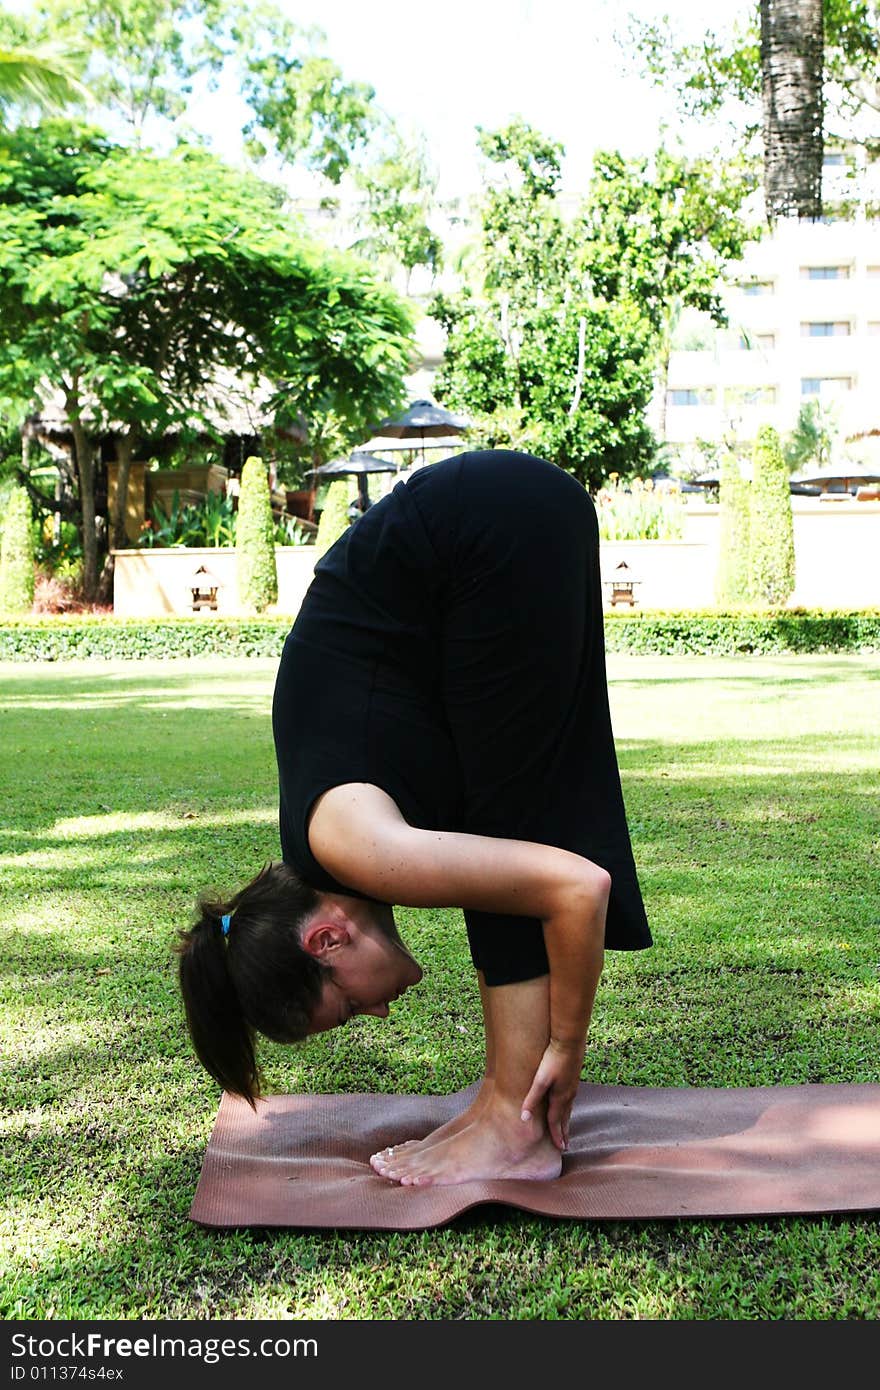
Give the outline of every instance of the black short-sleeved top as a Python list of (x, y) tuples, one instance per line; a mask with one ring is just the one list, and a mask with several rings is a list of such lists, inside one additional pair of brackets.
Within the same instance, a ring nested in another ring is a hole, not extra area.
[(314, 576), (283, 650), (275, 688), (273, 723), (279, 779), (282, 858), (319, 891), (355, 893), (320, 866), (308, 845), (308, 821), (316, 799), (331, 786), (354, 782), (372, 783), (389, 793), (410, 825), (533, 840), (574, 851), (608, 868), (613, 880), (605, 937), (608, 948), (637, 949), (651, 942), (631, 850), (608, 709), (596, 517), (586, 491), (560, 468), (529, 456), (494, 451), (464, 454), (425, 467), (372, 506), (316, 564)]

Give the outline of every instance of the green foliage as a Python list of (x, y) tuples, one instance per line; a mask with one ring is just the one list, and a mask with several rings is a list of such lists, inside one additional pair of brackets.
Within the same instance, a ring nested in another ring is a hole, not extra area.
[(243, 604), (259, 613), (278, 600), (278, 586), (274, 547), (274, 524), (266, 468), (261, 458), (249, 457), (242, 468), (236, 535), (236, 573), (239, 598)]
[(300, 518), (285, 513), (276, 520), (274, 531), (274, 544), (282, 546), (314, 545), (316, 532), (303, 525)]
[(316, 559), (324, 554), (346, 531), (351, 522), (348, 513), (350, 494), (350, 481), (342, 477), (331, 482), (328, 488), (319, 520), (318, 529), (315, 541)]
[(720, 606), (746, 604), (750, 599), (749, 579), (749, 546), (750, 490), (748, 481), (743, 477), (737, 457), (729, 450), (722, 455), (719, 482), (720, 525), (719, 546), (719, 562), (716, 583), (716, 597)]
[(778, 433), (769, 425), (758, 430), (753, 453), (753, 478), (750, 490), (749, 548), (749, 590), (752, 601), (774, 605), (783, 605), (793, 592), (795, 581), (794, 533), (788, 470), (783, 459)]
[(783, 454), (787, 468), (792, 474), (807, 465), (814, 465), (819, 468), (826, 468), (830, 462), (834, 443), (839, 433), (838, 412), (833, 403), (812, 400), (801, 405), (795, 427), (783, 443)]
[(228, 546), (235, 544), (237, 517), (231, 499), (210, 491), (199, 503), (181, 504), (179, 491), (175, 490), (167, 507), (157, 500), (152, 509), (150, 527), (142, 533), (139, 544), (147, 548), (174, 546), (207, 547)]
[(193, 79), (200, 72), (217, 72), (223, 57), (217, 46), (217, 28), (225, 6), (222, 0), (95, 0), (38, 0), (29, 15), (31, 30), (40, 40), (50, 39), (78, 55), (94, 105), (117, 126), (121, 118), (138, 140), (151, 118), (178, 119), (184, 114)]
[[(101, 616), (62, 615), (41, 619), (0, 620), (0, 660), (18, 662), (51, 662), (72, 659), (127, 660), (233, 656), (278, 659), (291, 626), (291, 617), (258, 616), (240, 619), (192, 616), (149, 619), (124, 619)], [(869, 652), (880, 651), (880, 610), (752, 610), (744, 611), (628, 612), (608, 611), (604, 618), (607, 650), (651, 654), (711, 654)]]
[[(195, 148), (181, 147), (167, 157), (127, 151), (82, 126), (53, 122), (0, 134), (0, 313), (5, 331), (0, 346), (0, 411), (16, 421), (37, 409), (48, 385), (63, 392), (70, 422), (81, 426), (82, 459), (77, 460), (81, 505), (94, 501), (94, 469), (87, 440), (112, 430), (134, 448), (172, 429), (217, 432), (229, 404), (221, 382), (231, 374), (244, 394), (259, 380), (277, 383), (276, 395), (267, 408), (282, 407), (306, 423), (332, 413), (351, 431), (358, 431), (401, 402), (411, 345), (411, 315), (401, 299), (370, 276), (361, 262), (310, 243), (290, 220), (278, 189)], [(87, 597), (96, 580), (95, 539), (83, 534)]]
[(2, 539), (0, 543), (0, 612), (10, 614), (30, 612), (34, 596), (34, 549), (30, 498), (24, 488), (15, 488), (10, 497), (3, 518)]
[(680, 540), (683, 534), (685, 506), (679, 491), (658, 490), (650, 479), (635, 478), (629, 486), (622, 485), (615, 474), (596, 494), (595, 501), (600, 539), (611, 541), (638, 540)]
[(250, 154), (258, 159), (273, 149), (284, 161), (300, 163), (338, 185), (358, 152), (365, 147), (379, 120), (374, 91), (370, 85), (346, 80), (338, 65), (323, 51), (323, 33), (313, 28), (306, 30), (289, 20), (276, 4), (236, 5), (231, 31), (241, 70), (241, 91), (254, 116), (244, 130)]
[(364, 196), (364, 205), (357, 218), (367, 233), (355, 242), (352, 249), (391, 270), (396, 265), (402, 266), (408, 277), (416, 266), (424, 265), (435, 275), (442, 263), (442, 243), (429, 224), (436, 181), (429, 174), (425, 150), (418, 146), (408, 146), (395, 131), (391, 131), (385, 150), (366, 167), (355, 172), (355, 183)]
[(808, 653), (880, 651), (880, 610), (835, 611), (786, 609), (777, 611), (754, 608), (748, 611), (663, 613), (659, 612), (608, 612), (605, 616), (606, 647), (610, 651), (659, 654), (698, 654), (711, 655), (766, 654), (784, 652)]
[[(720, 117), (726, 116), (740, 132), (745, 148), (760, 133), (762, 86), (760, 27), (760, 6), (746, 6), (728, 33), (708, 21), (702, 36), (681, 44), (668, 17), (659, 21), (630, 18), (629, 50), (656, 85), (670, 88), (676, 95), (680, 116), (714, 131)], [(877, 0), (823, 0), (826, 134), (835, 134), (877, 150), (876, 135), (865, 137), (865, 121), (876, 109), (876, 92), (880, 79), (880, 34)]]
[(586, 276), (578, 267), (572, 235), (558, 202), (561, 148), (518, 119), (497, 132), (480, 131), (480, 149), (490, 164), (481, 205), (481, 229), (476, 286), (453, 296), (437, 296), (430, 311), (447, 333), (445, 357), (434, 383), (437, 397), (474, 420), (473, 442), (528, 448), (562, 466), (591, 488), (599, 486), (610, 470), (627, 476), (650, 463), (655, 443), (644, 416), (651, 396), (651, 335), (648, 325), (629, 304), (605, 304), (592, 297)]
[(88, 101), (89, 93), (79, 80), (76, 73), (61, 53), (45, 45), (38, 49), (19, 47), (11, 48), (4, 45), (0, 49), (0, 116), (11, 107), (28, 108), (33, 106), (49, 111), (56, 111), (71, 103)]
[(597, 295), (610, 302), (632, 301), (667, 350), (673, 321), (684, 307), (700, 310), (719, 326), (727, 323), (721, 292), (731, 262), (741, 260), (746, 243), (760, 235), (760, 229), (744, 222), (740, 208), (755, 186), (754, 175), (740, 162), (685, 158), (661, 146), (652, 157), (624, 158), (618, 151), (597, 151), (577, 250)]

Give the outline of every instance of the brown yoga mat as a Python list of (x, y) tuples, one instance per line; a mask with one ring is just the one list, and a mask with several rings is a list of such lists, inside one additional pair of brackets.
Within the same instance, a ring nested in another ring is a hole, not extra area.
[(376, 1175), (368, 1157), (385, 1146), (423, 1135), (460, 1112), (476, 1088), (446, 1097), (397, 1095), (279, 1095), (258, 1101), (256, 1114), (242, 1100), (223, 1094), (189, 1216), (202, 1225), (413, 1230), (439, 1226), (479, 1204), (498, 1203), (549, 1216), (585, 1220), (763, 1216), (778, 1214), (841, 1213), (880, 1209), (880, 1084), (833, 1084), (730, 1089), (648, 1088), (581, 1084), (576, 1098), (562, 1174), (555, 1181), (493, 1180), (450, 1186), (404, 1188)]

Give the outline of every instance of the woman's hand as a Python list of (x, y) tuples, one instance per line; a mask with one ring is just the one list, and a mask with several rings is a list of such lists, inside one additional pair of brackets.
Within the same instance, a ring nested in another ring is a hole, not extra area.
[(585, 1044), (562, 1044), (551, 1039), (544, 1053), (529, 1091), (523, 1103), (522, 1118), (528, 1121), (543, 1098), (548, 1098), (547, 1124), (553, 1142), (561, 1152), (568, 1147), (570, 1114), (579, 1085), (585, 1052)]

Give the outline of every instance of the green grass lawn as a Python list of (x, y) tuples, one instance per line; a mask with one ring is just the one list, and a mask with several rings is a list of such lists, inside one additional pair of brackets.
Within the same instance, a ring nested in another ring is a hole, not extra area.
[[(880, 1313), (880, 1232), (876, 1217), (576, 1225), (487, 1206), (433, 1232), (393, 1234), (204, 1231), (186, 1217), (220, 1096), (188, 1050), (169, 947), (202, 888), (230, 889), (279, 852), (269, 711), (275, 661), (198, 661), (0, 666), (2, 1133), (0, 1156), (0, 1317), (8, 1318), (549, 1319), (876, 1319)], [(634, 845), (656, 944), (650, 952), (610, 955), (599, 991), (585, 1076), (606, 1084), (723, 1086), (880, 1080), (879, 657), (680, 658), (620, 656), (609, 658), (613, 717)], [(477, 1079), (482, 1052), (479, 1007), (460, 913), (404, 910), (397, 916), (427, 975), (385, 1022), (367, 1017), (296, 1049), (265, 1048), (267, 1080), (276, 1090), (449, 1092)]]

